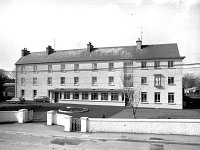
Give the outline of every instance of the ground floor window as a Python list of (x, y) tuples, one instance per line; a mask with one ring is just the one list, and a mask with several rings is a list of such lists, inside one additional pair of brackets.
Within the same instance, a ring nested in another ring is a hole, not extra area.
[(108, 100), (108, 93), (101, 93), (101, 100)]
[(64, 99), (70, 99), (70, 92), (64, 92)]
[(88, 100), (88, 92), (83, 92), (82, 95), (82, 100)]
[(74, 92), (73, 95), (73, 99), (79, 99), (79, 92)]
[(141, 92), (141, 102), (143, 103), (147, 102), (147, 92)]
[(170, 92), (169, 94), (168, 92), (168, 103), (174, 103), (174, 93)]
[(118, 101), (119, 99), (119, 94), (117, 93), (111, 93), (111, 101)]
[(25, 90), (23, 88), (21, 91), (21, 97), (24, 97), (25, 95)]
[(33, 97), (34, 99), (37, 95), (37, 90), (33, 90)]
[(98, 100), (98, 93), (94, 92), (92, 92), (91, 95), (91, 100)]
[(154, 95), (154, 99), (155, 101), (153, 102), (158, 103), (160, 102), (160, 92), (155, 92)]

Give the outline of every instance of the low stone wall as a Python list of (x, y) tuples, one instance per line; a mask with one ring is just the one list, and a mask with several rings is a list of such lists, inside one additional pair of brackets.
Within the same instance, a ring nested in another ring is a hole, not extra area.
[(23, 123), (29, 121), (31, 121), (33, 117), (33, 110), (28, 111), (27, 109), (21, 109), (18, 111), (0, 111), (0, 122), (14, 122)]

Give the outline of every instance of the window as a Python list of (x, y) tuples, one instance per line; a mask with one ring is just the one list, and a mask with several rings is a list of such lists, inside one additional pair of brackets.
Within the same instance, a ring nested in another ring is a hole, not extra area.
[(97, 71), (97, 63), (92, 63), (92, 71)]
[(64, 99), (70, 99), (70, 92), (64, 92)]
[(88, 92), (83, 92), (82, 95), (82, 100), (88, 100)]
[(48, 65), (48, 73), (51, 73), (52, 71), (52, 65)]
[(156, 69), (160, 68), (160, 61), (155, 61), (154, 64), (154, 68)]
[(52, 85), (52, 77), (48, 77), (47, 79), (47, 83), (48, 85)]
[(115, 77), (111, 76), (109, 78), (109, 85), (114, 85), (114, 78)]
[(60, 79), (60, 83), (61, 85), (65, 85), (65, 77), (61, 77)]
[(161, 75), (159, 74), (155, 75), (154, 76), (154, 86), (156, 87), (160, 87), (161, 85)]
[(33, 77), (33, 85), (36, 86), (37, 84), (37, 78), (35, 77)]
[(37, 95), (37, 90), (33, 90), (33, 97), (34, 99)]
[(79, 71), (79, 64), (74, 64), (74, 71), (77, 72)]
[(25, 90), (23, 88), (21, 91), (21, 97), (25, 97)]
[(33, 73), (38, 73), (37, 66), (35, 66), (37, 65), (33, 66)]
[(133, 62), (131, 61), (129, 62), (124, 62), (124, 73), (126, 74), (133, 73)]
[(21, 85), (24, 86), (25, 84), (25, 78), (21, 78)]
[(91, 95), (91, 100), (98, 100), (98, 93), (94, 92), (92, 92)]
[(114, 63), (109, 63), (109, 71), (114, 71)]
[(21, 73), (23, 73), (24, 75), (25, 71), (25, 66), (21, 66)]
[(74, 100), (79, 99), (79, 92), (74, 92), (73, 95), (73, 99), (76, 99)]
[(160, 92), (156, 92), (155, 91), (154, 96), (155, 103), (160, 103)]
[(173, 68), (174, 64), (174, 62), (172, 61), (168, 61), (168, 68)]
[(101, 93), (101, 100), (108, 100), (108, 93)]
[(141, 84), (147, 84), (147, 77), (141, 77)]
[(174, 84), (174, 77), (168, 77), (168, 84)]
[(92, 85), (97, 85), (97, 77), (92, 77)]
[(62, 99), (62, 92), (60, 92), (60, 93), (59, 96), (60, 94), (60, 99)]
[(133, 75), (131, 74), (124, 74), (124, 87), (133, 87)]
[(147, 101), (147, 92), (141, 92), (141, 101), (142, 103), (146, 103)]
[(118, 101), (119, 99), (119, 94), (117, 93), (111, 93), (111, 101)]
[(174, 93), (170, 92), (169, 94), (168, 92), (168, 103), (174, 103)]
[(61, 64), (61, 72), (65, 72), (65, 64)]
[(74, 85), (79, 85), (79, 77), (74, 77)]
[(141, 68), (143, 69), (147, 68), (147, 62), (141, 62)]

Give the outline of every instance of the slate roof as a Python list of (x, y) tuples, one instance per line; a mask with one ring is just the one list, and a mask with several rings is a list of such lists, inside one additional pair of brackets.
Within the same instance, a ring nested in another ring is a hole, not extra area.
[(138, 60), (159, 59), (182, 59), (185, 57), (180, 57), (178, 47), (176, 43), (171, 43), (173, 44), (168, 44), (146, 45), (142, 45), (142, 49), (141, 50), (137, 50), (136, 46), (130, 46), (110, 47), (94, 48), (93, 52), (88, 52), (86, 48), (85, 49), (63, 50), (57, 50), (53, 53), (49, 55), (47, 55), (45, 51), (41, 52), (35, 52), (31, 53), (28, 55), (20, 58), (16, 63), (16, 65), (23, 64), (28, 64), (47, 63), (66, 62), (70, 62), (91, 61), (95, 61), (124, 60), (129, 59)]

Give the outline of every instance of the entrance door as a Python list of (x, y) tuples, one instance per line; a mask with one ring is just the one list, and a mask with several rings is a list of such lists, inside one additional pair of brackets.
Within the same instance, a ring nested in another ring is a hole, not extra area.
[(57, 92), (55, 92), (55, 103), (57, 103), (59, 98), (59, 93)]

